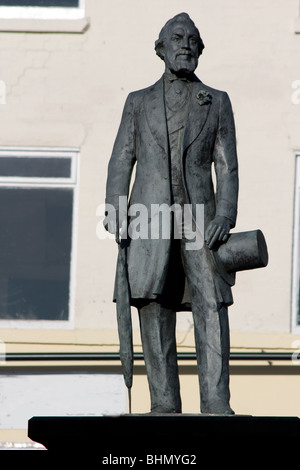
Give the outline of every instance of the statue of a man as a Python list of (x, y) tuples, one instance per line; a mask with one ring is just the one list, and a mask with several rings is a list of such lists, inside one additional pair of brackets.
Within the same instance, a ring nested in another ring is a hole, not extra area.
[[(202, 413), (219, 414), (234, 414), (229, 403), (229, 340), (228, 307), (232, 302), (231, 285), (218, 269), (213, 254), (216, 247), (227, 240), (231, 228), (235, 226), (237, 212), (238, 180), (235, 128), (230, 100), (226, 92), (216, 90), (203, 84), (194, 73), (204, 46), (198, 30), (187, 13), (181, 13), (168, 21), (162, 29), (155, 44), (156, 53), (165, 62), (165, 73), (153, 86), (129, 94), (109, 164), (107, 181), (106, 204), (116, 209), (119, 217), (116, 223), (115, 214), (108, 210), (105, 222), (107, 229), (118, 236), (119, 230), (124, 222), (134, 222), (132, 207), (137, 204), (148, 209), (149, 236), (127, 237), (125, 263), (131, 305), (137, 307), (139, 313), (142, 343), (151, 398), (151, 411), (159, 413), (181, 413), (181, 403), (176, 353), (175, 326), (177, 312), (191, 310), (193, 317)], [(168, 213), (170, 229), (168, 235), (154, 230), (160, 214), (155, 209), (163, 207), (177, 207)], [(185, 214), (184, 207), (191, 208), (192, 225), (183, 224), (182, 236), (178, 235), (181, 226), (178, 222), (178, 213)], [(198, 231), (203, 234), (204, 243), (195, 243), (190, 236)], [(120, 196), (129, 198), (128, 212), (119, 206)], [(129, 199), (130, 180), (135, 165), (137, 170)], [(197, 218), (198, 207), (204, 208), (202, 225)], [(216, 175), (216, 190), (212, 180), (212, 166)], [(116, 290), (119, 284), (117, 267)]]

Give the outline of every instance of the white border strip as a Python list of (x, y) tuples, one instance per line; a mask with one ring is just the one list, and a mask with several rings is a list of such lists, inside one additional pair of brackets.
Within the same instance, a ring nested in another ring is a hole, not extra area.
[(297, 322), (299, 301), (299, 294), (300, 272), (300, 153), (296, 153), (296, 167), (295, 190), (294, 219), (293, 247), (293, 259), (292, 282), (292, 333), (300, 334), (300, 326)]

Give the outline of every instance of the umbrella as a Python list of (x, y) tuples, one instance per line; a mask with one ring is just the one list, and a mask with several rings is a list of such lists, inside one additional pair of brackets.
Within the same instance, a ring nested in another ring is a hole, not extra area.
[(125, 384), (128, 390), (129, 406), (129, 413), (131, 413), (131, 393), (133, 370), (133, 351), (132, 328), (132, 324), (129, 287), (128, 278), (126, 259), (126, 249), (127, 245), (126, 240), (118, 239), (116, 240), (119, 247), (117, 285), (117, 295), (116, 299), (117, 319), (120, 348), (120, 356)]

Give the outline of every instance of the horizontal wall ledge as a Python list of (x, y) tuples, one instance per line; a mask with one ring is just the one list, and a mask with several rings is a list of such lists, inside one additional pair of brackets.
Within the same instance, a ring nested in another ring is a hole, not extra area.
[(28, 19), (0, 19), (0, 32), (15, 32), (50, 33), (83, 33), (89, 28), (90, 22), (89, 18), (81, 18), (83, 19), (69, 20), (65, 20)]
[[(9, 361), (107, 361), (120, 361), (120, 357), (119, 353), (104, 352), (94, 353), (75, 353), (8, 353), (0, 355), (0, 362)], [(276, 360), (283, 361), (296, 360), (300, 362), (300, 357), (298, 357), (297, 352), (275, 352), (271, 353), (259, 352), (232, 352), (230, 355), (230, 360), (272, 361)], [(177, 354), (178, 360), (196, 360), (196, 352), (180, 352)], [(144, 358), (142, 353), (134, 353), (134, 360), (143, 360)]]

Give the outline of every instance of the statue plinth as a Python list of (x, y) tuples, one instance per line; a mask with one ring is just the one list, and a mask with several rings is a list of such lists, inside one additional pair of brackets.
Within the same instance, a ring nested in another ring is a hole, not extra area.
[(195, 456), (195, 463), (200, 463), (200, 457), (212, 443), (217, 451), (223, 447), (229, 449), (239, 449), (247, 447), (252, 452), (259, 449), (273, 448), (277, 445), (283, 448), (284, 442), (291, 446), (300, 439), (300, 419), (296, 417), (284, 417), (240, 415), (227, 416), (223, 415), (173, 414), (166, 415), (138, 414), (116, 416), (58, 417), (34, 417), (29, 420), (28, 427), (28, 435), (32, 440), (42, 444), (50, 451), (73, 457), (79, 454), (95, 454), (99, 463), (104, 459), (121, 456), (136, 457), (136, 463), (146, 462), (147, 456), (159, 456), (184, 455)]

